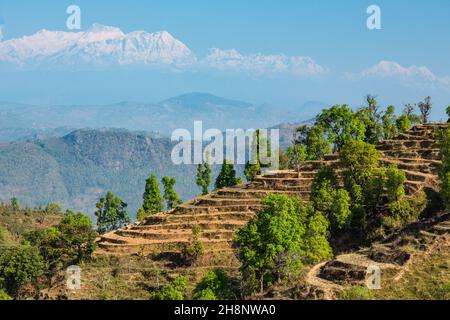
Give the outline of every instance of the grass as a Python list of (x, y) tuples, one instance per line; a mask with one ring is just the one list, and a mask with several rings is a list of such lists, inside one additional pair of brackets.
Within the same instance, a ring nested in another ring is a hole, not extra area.
[(448, 244), (444, 244), (435, 250), (432, 254), (416, 257), (411, 267), (399, 281), (393, 281), (392, 274), (386, 274), (387, 280), (383, 281), (383, 286), (381, 290), (375, 291), (375, 299), (386, 300), (450, 300), (450, 253), (448, 249)]

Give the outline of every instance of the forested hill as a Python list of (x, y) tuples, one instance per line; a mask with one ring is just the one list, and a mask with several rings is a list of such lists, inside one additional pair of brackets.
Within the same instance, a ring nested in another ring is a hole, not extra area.
[(176, 191), (185, 199), (195, 196), (199, 192), (195, 183), (196, 166), (175, 166), (170, 158), (173, 143), (167, 138), (154, 138), (141, 134), (119, 131), (78, 130), (63, 137), (33, 142), (15, 142), (0, 145), (0, 201), (7, 201), (16, 196), (23, 205), (34, 206), (45, 205), (50, 202), (59, 202), (65, 207), (81, 210), (92, 217), (98, 196), (110, 190), (129, 204), (129, 212), (133, 215), (140, 204), (146, 178), (153, 172), (161, 179), (164, 175), (177, 177)]

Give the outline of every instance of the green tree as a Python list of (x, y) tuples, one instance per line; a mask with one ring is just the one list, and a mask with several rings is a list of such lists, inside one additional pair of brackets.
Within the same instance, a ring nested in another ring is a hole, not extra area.
[(411, 126), (416, 125), (421, 123), (421, 116), (418, 115), (414, 113), (415, 107), (415, 106), (409, 103), (407, 103), (404, 108), (404, 110), (403, 114), (405, 114), (408, 118), (411, 125)]
[(327, 259), (331, 259), (333, 257), (333, 253), (328, 241), (329, 235), (329, 220), (319, 211), (311, 210), (311, 207), (308, 220), (305, 237), (306, 247), (305, 253), (307, 258), (306, 259), (307, 262), (314, 263)]
[(395, 110), (394, 106), (388, 106), (387, 110), (386, 111), (382, 117), (383, 135), (384, 140), (385, 139), (393, 139), (398, 133), (397, 122), (397, 118), (395, 115)]
[(289, 146), (287, 149), (286, 154), (288, 158), (288, 167), (291, 168), (295, 169), (300, 172), (300, 167), (302, 163), (306, 160), (307, 156), (306, 148), (305, 145), (301, 144), (296, 144), (292, 146)]
[(411, 127), (411, 121), (409, 117), (405, 114), (402, 114), (401, 116), (396, 119), (396, 124), (397, 130), (399, 133), (403, 133), (410, 129)]
[(20, 210), (21, 207), (19, 201), (16, 197), (13, 197), (11, 200), (11, 206), (14, 211), (16, 211)]
[(188, 280), (185, 276), (180, 276), (167, 285), (155, 292), (152, 297), (153, 300), (184, 300), (185, 298)]
[(178, 194), (175, 191), (174, 187), (176, 183), (176, 179), (174, 178), (170, 178), (166, 176), (162, 180), (162, 181), (164, 188), (164, 195), (163, 197), (166, 202), (168, 210), (178, 206), (183, 203), (182, 202), (182, 201)]
[(57, 226), (43, 230), (34, 231), (26, 235), (26, 238), (30, 243), (39, 248), (41, 256), (43, 257), (46, 264), (46, 269), (52, 270), (62, 268), (73, 264), (77, 264), (86, 258), (90, 257), (96, 247), (95, 239), (97, 235), (93, 228), (90, 218), (80, 212), (67, 214)]
[(61, 205), (58, 203), (50, 203), (46, 206), (45, 211), (48, 214), (53, 214), (58, 215), (62, 214), (63, 211)]
[(163, 211), (164, 209), (163, 198), (161, 194), (158, 182), (156, 176), (152, 174), (151, 177), (146, 180), (145, 190), (143, 196), (143, 204), (142, 209), (145, 215), (151, 214), (155, 214)]
[(446, 110), (446, 113), (449, 118), (449, 122), (450, 120), (450, 106), (448, 106)]
[(330, 222), (332, 231), (336, 231), (345, 228), (349, 223), (351, 217), (350, 202), (350, 196), (346, 190), (339, 188), (338, 180), (334, 169), (330, 167), (322, 167), (315, 176), (312, 186), (310, 202), (315, 211), (317, 211), (325, 215)]
[(333, 144), (335, 151), (341, 149), (347, 139), (362, 140), (365, 138), (365, 134), (366, 128), (364, 122), (346, 105), (336, 105), (324, 111), (316, 117), (316, 124), (323, 128), (325, 136), (327, 136), (329, 141)]
[(202, 231), (201, 226), (195, 225), (192, 229), (192, 236), (189, 240), (189, 242), (182, 245), (181, 250), (182, 255), (185, 262), (189, 264), (196, 262), (199, 258), (203, 256), (205, 252), (204, 244), (199, 238)]
[(239, 181), (236, 177), (236, 171), (235, 171), (233, 163), (229, 160), (225, 160), (222, 166), (221, 171), (218, 176), (216, 180), (215, 187), (217, 189), (222, 189), (222, 188), (235, 186), (237, 185)]
[(37, 248), (27, 245), (22, 246), (3, 248), (0, 252), (0, 287), (3, 287), (10, 295), (15, 296), (19, 287), (32, 281), (43, 274), (44, 270), (44, 264)]
[(331, 146), (330, 142), (326, 138), (326, 133), (324, 128), (320, 124), (316, 124), (312, 126), (302, 126), (297, 129), (297, 134), (295, 142), (295, 145), (304, 145), (307, 160), (318, 160), (322, 159), (325, 155), (331, 153)]
[(271, 162), (267, 160), (270, 159), (270, 153), (271, 153), (269, 140), (264, 136), (262, 132), (258, 129), (255, 133), (252, 140), (250, 150), (250, 160), (246, 164), (245, 168), (244, 173), (248, 181), (252, 181), (255, 177), (261, 174), (261, 169), (269, 166)]
[(231, 280), (227, 274), (224, 270), (219, 268), (216, 268), (211, 271), (207, 273), (203, 279), (198, 283), (193, 291), (193, 300), (225, 300), (233, 298), (233, 294), (232, 289), (230, 284)]
[(131, 220), (126, 210), (127, 204), (119, 198), (110, 192), (108, 192), (105, 197), (100, 198), (99, 202), (96, 205), (97, 211), (94, 213), (97, 218), (97, 224), (98, 232), (101, 234), (114, 230), (121, 228), (127, 223), (129, 223)]
[(375, 96), (367, 95), (366, 98), (367, 106), (362, 108), (358, 110), (357, 115), (360, 120), (364, 123), (365, 129), (365, 136), (364, 141), (369, 143), (374, 144), (378, 143), (382, 138), (383, 134), (383, 130), (381, 120), (381, 113), (379, 110), (380, 108), (377, 101)]
[(211, 182), (211, 169), (209, 161), (209, 157), (207, 157), (206, 162), (203, 163), (198, 165), (197, 172), (197, 182), (196, 180), (197, 185), (201, 187), (202, 189), (202, 195), (207, 195), (209, 192), (209, 186)]

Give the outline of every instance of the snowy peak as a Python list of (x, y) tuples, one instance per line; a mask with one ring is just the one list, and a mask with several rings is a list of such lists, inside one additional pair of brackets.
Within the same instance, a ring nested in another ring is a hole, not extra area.
[(136, 31), (125, 34), (120, 28), (95, 24), (84, 32), (70, 32), (41, 30), (30, 36), (0, 42), (0, 61), (12, 66), (40, 68), (89, 67), (124, 65), (144, 65), (178, 67), (191, 63), (196, 60), (191, 50), (183, 43), (172, 36), (169, 32), (165, 31), (150, 33), (143, 31)]

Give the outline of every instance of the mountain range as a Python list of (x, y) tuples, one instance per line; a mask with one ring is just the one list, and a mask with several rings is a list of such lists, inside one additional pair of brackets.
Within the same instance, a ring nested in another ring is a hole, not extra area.
[(44, 29), (32, 35), (0, 42), (0, 62), (3, 62), (2, 68), (12, 64), (21, 68), (32, 69), (45, 67), (55, 69), (69, 67), (73, 69), (96, 67), (107, 67), (112, 65), (123, 66), (131, 65), (164, 66), (181, 67), (186, 64), (190, 64), (196, 60), (195, 56), (187, 46), (166, 31), (151, 33), (140, 31), (125, 33), (118, 28), (95, 24), (85, 32), (48, 31)]
[(194, 121), (203, 121), (203, 129), (216, 128), (220, 130), (231, 129), (267, 128), (280, 123), (291, 122), (297, 123), (310, 119), (327, 104), (319, 102), (308, 102), (297, 107), (276, 106), (267, 104), (257, 105), (246, 102), (228, 99), (205, 93), (188, 93), (156, 103), (124, 102), (106, 105), (30, 105), (4, 102), (0, 102), (0, 141), (26, 140), (43, 139), (54, 136), (62, 136), (78, 129), (120, 128), (135, 131), (142, 131), (155, 135), (170, 136), (175, 129), (184, 128), (192, 132)]

